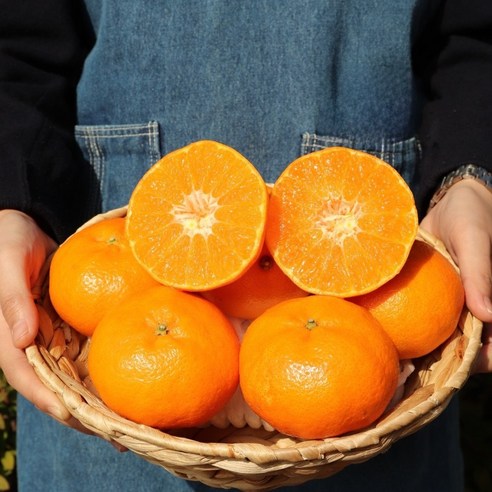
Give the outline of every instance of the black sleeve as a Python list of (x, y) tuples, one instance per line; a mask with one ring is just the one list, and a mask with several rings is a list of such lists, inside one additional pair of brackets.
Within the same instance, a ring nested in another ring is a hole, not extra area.
[(473, 163), (492, 171), (492, 0), (444, 0), (437, 5), (434, 16), (415, 46), (414, 55), (415, 69), (425, 85), (428, 101), (424, 108), (422, 123), (419, 136), (422, 144), (422, 159), (418, 168), (418, 178), (420, 185), (415, 197), (422, 217), (425, 212), (431, 197), (445, 175), (462, 164)]
[(76, 0), (0, 0), (0, 208), (16, 208), (33, 216), (44, 229), (58, 240), (62, 240), (95, 211), (94, 180), (89, 166), (83, 159), (74, 141), (73, 129), (76, 119), (76, 86), (84, 61), (92, 42), (92, 35), (83, 5)]

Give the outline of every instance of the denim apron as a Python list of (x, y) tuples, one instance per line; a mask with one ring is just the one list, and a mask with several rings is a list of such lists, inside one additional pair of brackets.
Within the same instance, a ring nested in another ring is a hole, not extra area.
[[(342, 145), (371, 152), (393, 165), (412, 187), (419, 146), (414, 136), (420, 108), (420, 98), (410, 67), (410, 41), (420, 14), (414, 0), (252, 0), (248, 1), (218, 0), (86, 0), (97, 41), (85, 64), (78, 90), (79, 123), (74, 134), (84, 154), (96, 171), (103, 211), (126, 204), (134, 185), (146, 170), (164, 154), (198, 139), (215, 139), (236, 148), (256, 166), (267, 181), (273, 182), (287, 164), (300, 155), (329, 146)], [(64, 428), (19, 397), (18, 423), (19, 483), (21, 492), (165, 491), (211, 490), (201, 483), (184, 481), (130, 453), (118, 453), (105, 441)], [(312, 481), (294, 490), (311, 491), (463, 491), (457, 405), (454, 401), (442, 416), (426, 428), (394, 444), (389, 451), (365, 463), (350, 466), (332, 478)]]

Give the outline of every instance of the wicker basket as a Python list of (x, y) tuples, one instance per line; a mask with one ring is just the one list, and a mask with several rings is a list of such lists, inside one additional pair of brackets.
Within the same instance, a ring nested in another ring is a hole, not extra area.
[[(107, 408), (92, 391), (86, 368), (86, 360), (89, 342), (59, 319), (51, 306), (47, 293), (47, 274), (35, 291), (40, 314), (40, 331), (35, 343), (26, 349), (28, 359), (45, 385), (56, 393), (72, 415), (91, 431), (105, 439), (115, 441), (149, 461), (182, 478), (199, 481), (214, 487), (248, 490), (259, 489), (267, 490), (282, 486), (300, 484), (309, 480), (333, 475), (348, 465), (363, 462), (385, 451), (396, 441), (416, 431), (437, 417), (445, 408), (454, 394), (464, 385), (481, 346), (482, 324), (465, 309), (455, 332), (445, 344), (428, 356), (412, 361), (417, 368), (406, 383), (403, 399), (373, 425), (362, 431), (340, 437), (321, 440), (302, 441), (274, 432), (246, 427), (221, 429), (213, 427), (190, 429), (178, 434), (171, 434), (128, 421)], [(441, 243), (420, 230), (419, 238), (431, 244), (451, 260)], [(126, 215), (126, 207), (94, 217), (88, 224), (110, 217)], [(48, 273), (49, 260), (44, 267)]]

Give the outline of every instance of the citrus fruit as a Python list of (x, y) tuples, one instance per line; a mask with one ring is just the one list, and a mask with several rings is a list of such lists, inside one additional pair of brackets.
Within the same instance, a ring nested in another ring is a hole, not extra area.
[(368, 426), (381, 416), (396, 390), (399, 373), (399, 362), (396, 349), (388, 336), (377, 321), (363, 308), (343, 299), (330, 296), (314, 295), (285, 301), (267, 310), (250, 324), (243, 338), (240, 353), (240, 385), (245, 401), (258, 416), (282, 433), (304, 439), (317, 439), (339, 435)]
[(464, 303), (464, 291), (459, 274), (451, 263), (436, 249), (421, 240), (416, 240), (412, 248), (406, 264), (397, 276), (373, 292), (350, 300), (368, 309), (391, 337), (398, 350), (401, 359), (415, 358), (428, 354), (449, 338), (457, 327)]
[(390, 279), (402, 268), (418, 230), (418, 219), (413, 194), (399, 173), (387, 163), (367, 153), (341, 147), (333, 147), (305, 155), (294, 161), (286, 168), (275, 183), (271, 192), (266, 240), (276, 262), (283, 271), (301, 288), (312, 293), (346, 297), (371, 291)]
[(260, 255), (244, 274), (231, 283), (213, 290), (201, 292), (203, 296), (219, 307), (226, 315), (246, 319), (253, 319), (260, 315), (268, 308), (282, 301), (292, 298), (305, 296), (309, 294), (296, 286), (282, 271), (275, 262), (264, 244)]
[(138, 261), (161, 283), (188, 291), (197, 291), (215, 288), (233, 281), (251, 265), (260, 252), (264, 236), (268, 198), (266, 185), (261, 176), (251, 163), (237, 151), (221, 143), (206, 140), (196, 142), (168, 154), (155, 164), (139, 181), (129, 200), (127, 220), (127, 232), (132, 249)]
[(125, 236), (125, 218), (118, 217), (98, 222), (79, 230), (62, 243), (53, 256), (50, 267), (49, 284), (49, 292), (52, 304), (60, 317), (75, 329), (86, 336), (90, 336), (101, 318), (108, 310), (116, 306), (129, 294), (158, 284), (135, 259)]
[(205, 423), (225, 405), (237, 388), (238, 372), (239, 342), (234, 330), (224, 315), (211, 303), (192, 294), (182, 292), (170, 287), (158, 286), (133, 295), (117, 309), (110, 311), (101, 321), (92, 336), (88, 359), (89, 374), (93, 384), (102, 400), (118, 414), (135, 422), (158, 428), (172, 428), (191, 427)]

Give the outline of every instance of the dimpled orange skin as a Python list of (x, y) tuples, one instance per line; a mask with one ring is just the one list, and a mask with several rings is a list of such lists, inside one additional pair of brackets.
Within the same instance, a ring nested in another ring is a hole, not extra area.
[(102, 400), (118, 414), (135, 422), (158, 428), (170, 429), (196, 426), (205, 423), (225, 405), (236, 389), (238, 382), (239, 341), (233, 327), (222, 313), (210, 303), (196, 296), (163, 286), (158, 286), (134, 295), (118, 308), (107, 314), (97, 327), (91, 340), (88, 361), (89, 375)]
[(219, 288), (202, 292), (202, 296), (217, 305), (226, 315), (246, 319), (253, 319), (259, 316), (267, 309), (287, 299), (308, 296), (307, 292), (296, 286), (280, 269), (264, 244), (261, 254), (249, 269), (235, 281)]
[(49, 289), (51, 301), (59, 316), (76, 330), (85, 335), (90, 336), (103, 315), (110, 309), (117, 306), (127, 295), (159, 284), (140, 265), (134, 257), (125, 234), (125, 218), (118, 217), (101, 221), (79, 230), (61, 244), (53, 256), (50, 266)]
[(240, 384), (245, 400), (258, 415), (282, 433), (304, 439), (318, 439), (336, 436), (368, 426), (381, 416), (396, 390), (399, 372), (399, 362), (396, 349), (377, 321), (364, 309), (340, 298), (315, 295), (286, 301), (271, 308), (251, 323), (243, 339), (240, 354)]
[(374, 317), (378, 319), (397, 347), (401, 359), (409, 359), (423, 356), (431, 352), (448, 339), (456, 329), (463, 308), (465, 296), (459, 273), (441, 253), (425, 242), (416, 240), (406, 263), (398, 275), (375, 291), (350, 300), (368, 309)]

